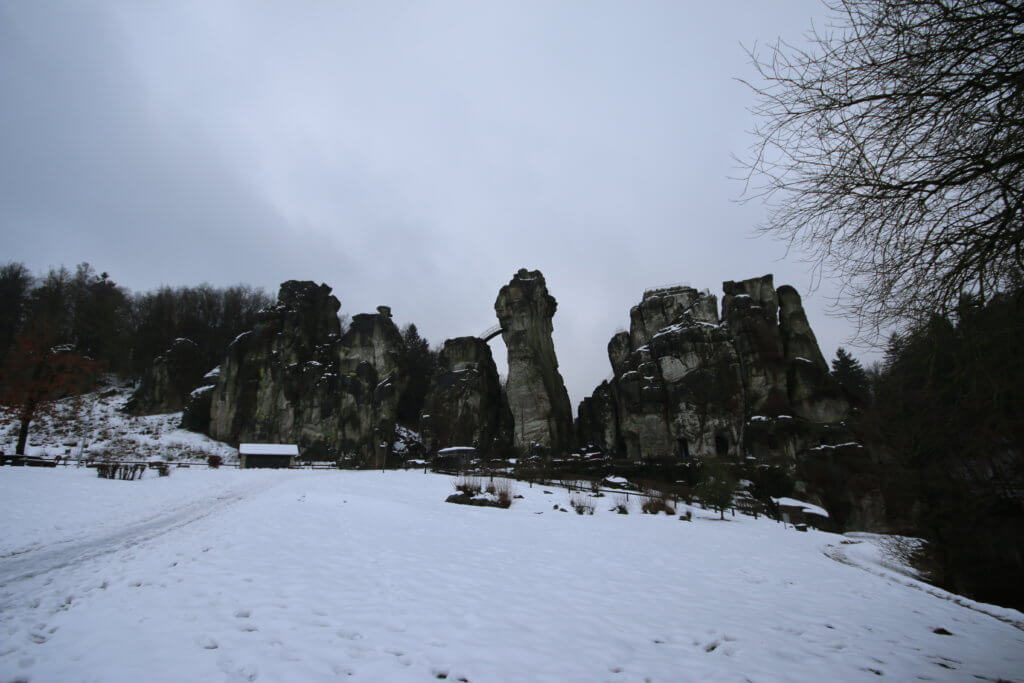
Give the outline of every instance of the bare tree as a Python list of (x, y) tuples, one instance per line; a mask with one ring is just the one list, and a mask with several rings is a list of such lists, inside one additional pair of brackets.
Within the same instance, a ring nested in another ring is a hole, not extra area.
[(831, 14), (826, 29), (811, 29), (808, 48), (781, 42), (749, 53), (761, 79), (755, 83), (744, 81), (757, 94), (755, 144), (744, 164), (748, 172), (747, 198), (766, 197), (772, 210), (762, 232), (784, 239), (807, 255), (819, 274), (828, 271), (842, 280), (841, 309), (860, 324), (861, 335), (872, 339), (885, 328), (936, 313), (955, 313), (956, 303), (964, 292), (986, 299), (1017, 281), (1024, 267), (1024, 5), (1018, 0), (824, 0)]

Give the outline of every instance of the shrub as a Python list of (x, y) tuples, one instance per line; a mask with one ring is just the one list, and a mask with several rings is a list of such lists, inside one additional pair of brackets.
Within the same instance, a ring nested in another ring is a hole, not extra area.
[(515, 495), (515, 487), (513, 481), (506, 479), (500, 479), (497, 483), (492, 485), (497, 496), (499, 504), (504, 507), (510, 507), (512, 500)]
[(474, 496), (480, 493), (482, 489), (482, 486), (480, 480), (472, 477), (464, 477), (464, 478), (453, 480), (453, 485), (456, 490), (470, 496)]
[(669, 515), (674, 515), (675, 511), (671, 504), (665, 498), (657, 497), (653, 497), (646, 500), (642, 505), (642, 511), (646, 514), (657, 514), (663, 512)]
[(209, 455), (207, 458), (207, 464), (210, 469), (218, 469), (221, 465), (223, 461), (222, 457), (218, 455)]
[(590, 501), (590, 500), (582, 496), (574, 495), (570, 499), (570, 505), (579, 515), (583, 515), (587, 514), (592, 515), (594, 514), (594, 505)]
[(625, 496), (617, 496), (615, 500), (614, 505), (609, 511), (615, 512), (619, 514), (629, 514), (629, 499)]
[(99, 478), (129, 480), (141, 479), (143, 473), (146, 468), (146, 464), (137, 464), (114, 461), (106, 461), (97, 465), (97, 474)]

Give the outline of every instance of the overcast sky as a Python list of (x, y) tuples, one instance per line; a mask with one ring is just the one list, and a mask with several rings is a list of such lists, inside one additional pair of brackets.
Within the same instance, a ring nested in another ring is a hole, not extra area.
[[(0, 1), (0, 261), (22, 261), (34, 271), (87, 261), (135, 292), (168, 285), (250, 283), (274, 291), (287, 278), (329, 283), (349, 315), (389, 304), (399, 325), (414, 321), (431, 342), (478, 333), (496, 323), (493, 304), (498, 290), (519, 267), (541, 268), (559, 305), (554, 322), (556, 350), (574, 406), (610, 373), (605, 345), (647, 288), (682, 282), (720, 294), (722, 281), (773, 273), (805, 294), (813, 280), (807, 266), (780, 243), (752, 236), (765, 207), (735, 202), (743, 190), (733, 158), (751, 144), (750, 92), (733, 79), (753, 75), (742, 46), (801, 36), (823, 13), (818, 0), (683, 1), (377, 2), (210, 0)], [(826, 358), (851, 334), (849, 324), (826, 315), (834, 285), (827, 281), (804, 301)], [(499, 337), (491, 345), (502, 368), (505, 351)]]

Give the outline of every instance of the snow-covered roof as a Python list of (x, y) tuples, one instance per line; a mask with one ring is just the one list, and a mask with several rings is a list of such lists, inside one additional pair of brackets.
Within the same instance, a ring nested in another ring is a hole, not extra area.
[(829, 517), (827, 511), (819, 506), (792, 498), (786, 497), (772, 498), (773, 502), (781, 506), (797, 507), (802, 508), (803, 512), (816, 515), (827, 518)]
[(282, 455), (299, 456), (298, 446), (294, 444), (270, 444), (244, 443), (239, 445), (239, 454), (248, 455), (256, 454), (261, 455)]

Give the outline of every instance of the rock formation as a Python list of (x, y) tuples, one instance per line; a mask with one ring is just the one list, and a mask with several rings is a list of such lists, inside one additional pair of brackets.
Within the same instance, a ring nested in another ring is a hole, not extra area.
[(833, 383), (795, 289), (785, 286), (776, 291), (770, 276), (723, 284), (722, 317), (718, 317), (716, 297), (686, 286), (649, 290), (630, 312), (630, 332), (616, 334), (607, 346), (614, 379), (601, 385), (580, 407), (580, 438), (600, 449), (635, 459), (718, 456), (738, 459), (752, 452), (761, 458), (787, 457), (792, 464), (801, 448), (820, 445), (821, 429), (807, 427), (833, 425), (842, 421), (848, 407)]
[(616, 334), (607, 345), (614, 378), (601, 384), (579, 407), (578, 436), (581, 446), (636, 460), (699, 461), (710, 457), (731, 460), (766, 495), (794, 495), (826, 505), (835, 527), (878, 528), (885, 516), (877, 473), (882, 465), (858, 442), (843, 421), (850, 408), (829, 373), (796, 291), (788, 286), (774, 288), (771, 274), (758, 278), (723, 284), (722, 317), (718, 316), (714, 295), (683, 286), (648, 291), (630, 313), (630, 331)]
[(382, 466), (394, 437), (394, 416), (403, 383), (404, 343), (385, 306), (375, 314), (356, 315), (348, 332), (342, 336), (337, 315), (340, 305), (328, 286), (291, 280), (281, 285), (277, 305), (261, 313), (255, 329), (238, 336), (230, 346), (212, 394), (209, 425), (211, 437), (234, 443), (247, 441), (297, 443), (304, 458), (322, 460), (340, 459), (363, 466)]
[(156, 358), (143, 376), (138, 387), (124, 408), (133, 415), (144, 415), (182, 411), (189, 399), (190, 393), (200, 384), (204, 374), (208, 368), (203, 367), (202, 355), (198, 346), (189, 339), (179, 338), (162, 354)]
[(540, 271), (520, 269), (499, 292), (495, 306), (508, 354), (509, 373), (506, 390), (514, 424), (514, 444), (526, 450), (538, 445), (554, 453), (563, 453), (571, 448), (573, 440), (573, 422), (570, 402), (558, 366), (552, 339), (552, 319), (558, 303), (548, 292), (544, 278)]
[(426, 450), (431, 453), (444, 448), (462, 446), (475, 447), (479, 453), (486, 455), (493, 453), (511, 442), (512, 420), (507, 404), (503, 402), (500, 382), (489, 345), (478, 337), (460, 337), (445, 341), (438, 360), (439, 368), (432, 382), (423, 410), (420, 429)]

